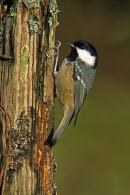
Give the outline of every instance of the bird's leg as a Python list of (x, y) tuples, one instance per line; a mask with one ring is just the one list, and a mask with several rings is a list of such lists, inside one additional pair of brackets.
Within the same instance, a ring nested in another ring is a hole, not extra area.
[(53, 75), (55, 78), (58, 72), (57, 69), (59, 54), (59, 47), (61, 46), (61, 42), (59, 41), (58, 40), (56, 46), (53, 47), (47, 50), (54, 49), (56, 50), (54, 54), (55, 55), (48, 55), (47, 51), (46, 54), (46, 56), (51, 59), (56, 56), (54, 68), (53, 73)]
[(57, 41), (57, 45), (55, 47), (56, 51), (57, 50), (55, 54), (56, 54), (55, 64), (54, 67), (53, 76), (55, 77), (57, 74), (58, 73), (57, 68), (59, 55), (59, 47), (61, 46), (61, 42), (59, 41)]

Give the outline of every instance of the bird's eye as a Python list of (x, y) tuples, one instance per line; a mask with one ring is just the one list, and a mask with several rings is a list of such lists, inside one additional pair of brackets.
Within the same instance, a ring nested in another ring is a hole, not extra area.
[(81, 49), (85, 49), (85, 46), (83, 45), (82, 44)]

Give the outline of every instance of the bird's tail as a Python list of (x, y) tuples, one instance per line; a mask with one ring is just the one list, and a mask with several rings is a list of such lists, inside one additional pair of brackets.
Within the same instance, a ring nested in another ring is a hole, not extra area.
[(73, 116), (73, 108), (72, 107), (64, 106), (64, 116), (57, 130), (51, 140), (51, 146), (54, 146), (57, 142), (60, 136), (63, 132), (65, 128), (70, 122)]

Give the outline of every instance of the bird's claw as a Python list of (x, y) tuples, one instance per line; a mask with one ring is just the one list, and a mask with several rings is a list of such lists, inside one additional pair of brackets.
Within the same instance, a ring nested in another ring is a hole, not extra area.
[(46, 50), (56, 49), (55, 50), (57, 51), (53, 54), (55, 55), (49, 55), (46, 51), (46, 56), (50, 59), (51, 59), (56, 56), (59, 57), (59, 47), (61, 46), (61, 42), (57, 40), (57, 42), (56, 46), (53, 47)]

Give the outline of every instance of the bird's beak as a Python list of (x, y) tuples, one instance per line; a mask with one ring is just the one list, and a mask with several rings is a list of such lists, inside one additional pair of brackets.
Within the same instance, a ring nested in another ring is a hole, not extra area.
[(68, 44), (71, 48), (75, 48), (75, 46), (73, 44), (67, 43), (67, 46)]

